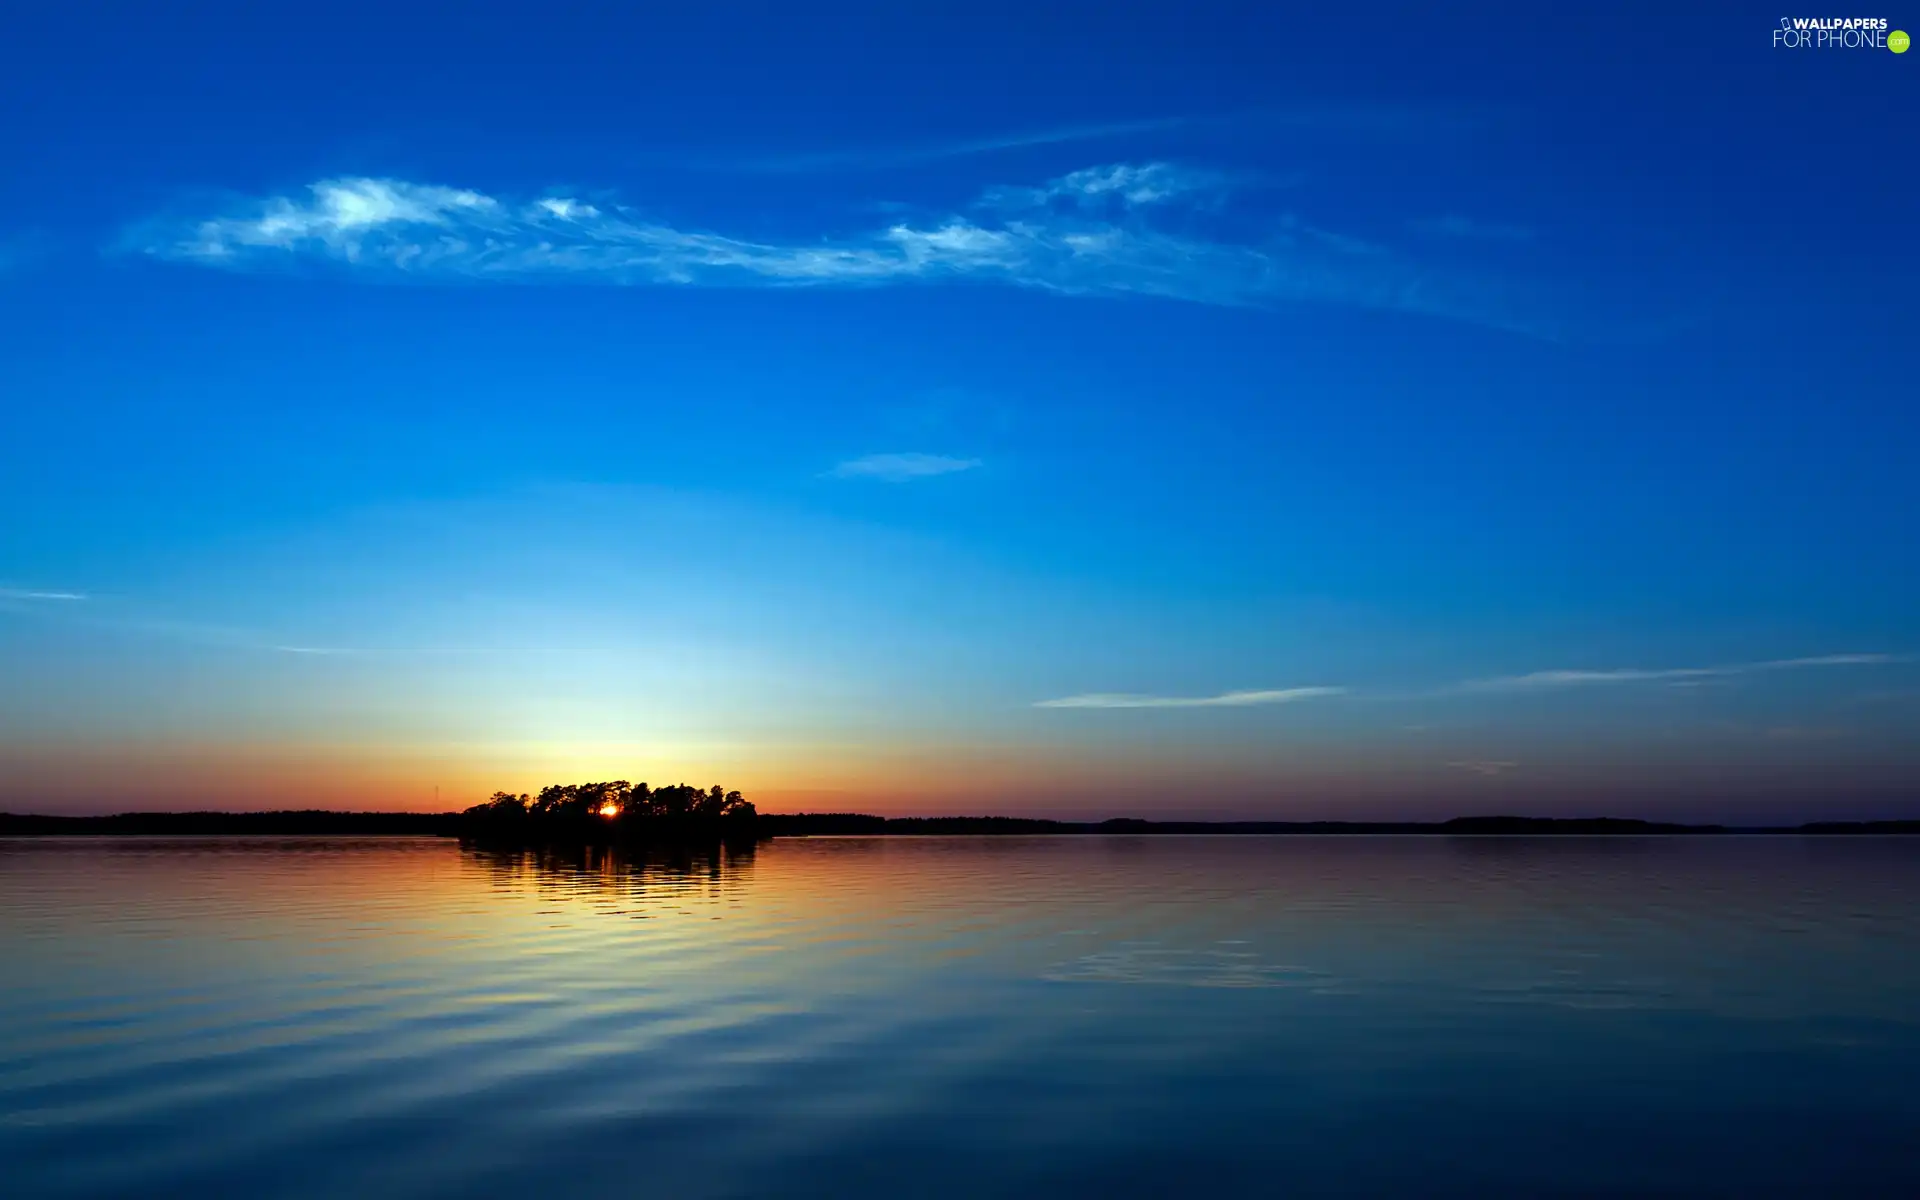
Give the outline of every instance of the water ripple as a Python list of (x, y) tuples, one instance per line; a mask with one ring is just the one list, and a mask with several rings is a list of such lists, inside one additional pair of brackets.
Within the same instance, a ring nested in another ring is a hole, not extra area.
[(144, 1195), (518, 1196), (552, 1189), (703, 1196), (1174, 1195), (1196, 1187), (1297, 1195), (1531, 1195), (1559, 1193), (1778, 1196), (1920, 1194), (1910, 1137), (1920, 1105), (1920, 841), (1660, 840), (962, 838), (781, 840), (750, 854), (629, 861), (611, 855), (483, 855), (431, 839), (48, 841), (0, 845), (0, 1188), (8, 1198)]

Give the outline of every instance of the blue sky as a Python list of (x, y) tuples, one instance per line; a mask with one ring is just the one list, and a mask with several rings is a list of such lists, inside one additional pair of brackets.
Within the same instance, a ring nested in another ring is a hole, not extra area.
[(581, 7), (49, 8), (13, 15), (0, 55), (0, 568), (0, 800), (17, 809), (304, 803), (415, 808), (579, 773), (742, 784), (771, 808), (1386, 816), (1512, 810), (1744, 818), (1905, 813), (1920, 786), (1920, 537), (1915, 536), (1911, 130), (1920, 57), (1771, 46), (1780, 13), (1753, 5), (1308, 12), (1265, 6), (712, 6), (687, 12)]

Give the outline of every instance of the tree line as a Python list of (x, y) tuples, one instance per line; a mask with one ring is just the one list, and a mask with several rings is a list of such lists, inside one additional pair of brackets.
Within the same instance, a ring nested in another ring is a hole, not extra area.
[(536, 795), (495, 792), (489, 800), (466, 809), (462, 816), (477, 834), (495, 836), (535, 832), (601, 841), (603, 837), (661, 834), (729, 837), (751, 833), (757, 811), (738, 791), (715, 786), (704, 790), (684, 783), (652, 789), (645, 781), (634, 785), (624, 780), (548, 785)]

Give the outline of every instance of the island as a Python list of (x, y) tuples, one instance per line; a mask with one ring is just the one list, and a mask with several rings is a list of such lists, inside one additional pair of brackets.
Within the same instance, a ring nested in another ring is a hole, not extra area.
[(463, 811), (458, 832), (463, 841), (493, 844), (546, 844), (751, 843), (759, 837), (756, 808), (738, 792), (715, 785), (705, 791), (683, 783), (654, 789), (647, 784), (616, 781), (550, 785), (535, 795), (495, 792), (489, 800)]

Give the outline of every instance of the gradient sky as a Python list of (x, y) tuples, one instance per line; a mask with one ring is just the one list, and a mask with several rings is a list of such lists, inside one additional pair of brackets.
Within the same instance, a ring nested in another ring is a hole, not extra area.
[(745, 5), (650, 6), (15, 6), (0, 52), (0, 805), (43, 812), (165, 807), (450, 807), (577, 776), (727, 783), (773, 809), (1369, 818), (1508, 811), (1757, 819), (1913, 814), (1920, 784), (1920, 552), (1912, 131), (1920, 112), (1920, 54), (1773, 47), (1780, 12), (1757, 4), (1292, 10), (1272, 5)]

